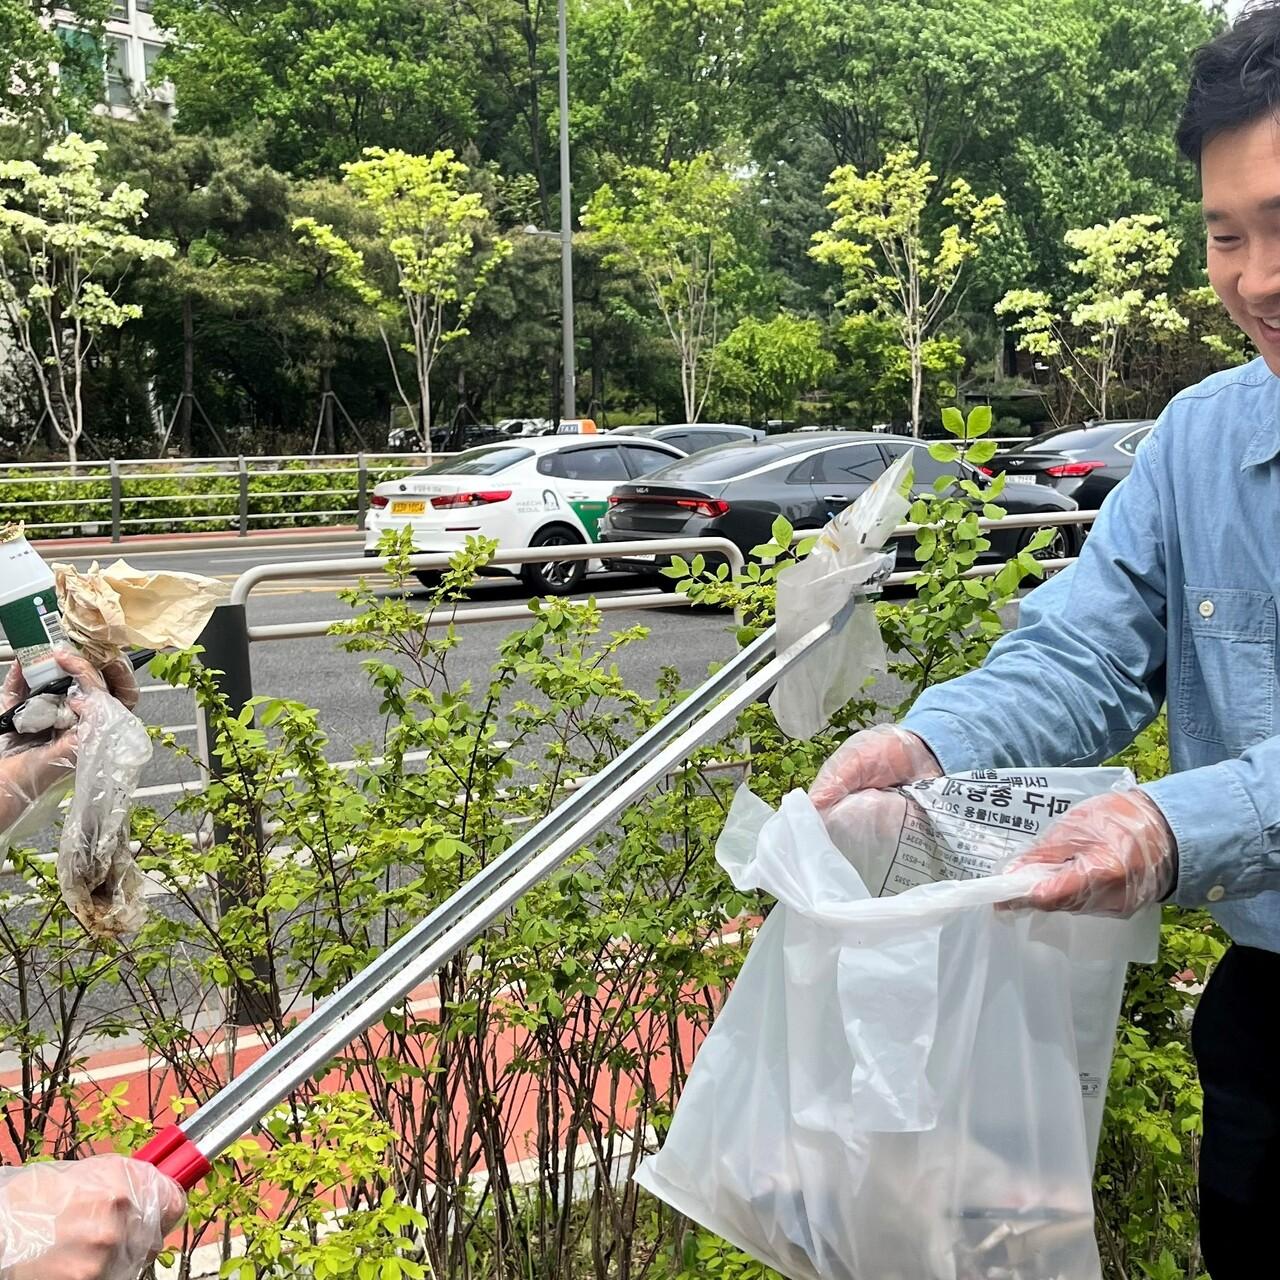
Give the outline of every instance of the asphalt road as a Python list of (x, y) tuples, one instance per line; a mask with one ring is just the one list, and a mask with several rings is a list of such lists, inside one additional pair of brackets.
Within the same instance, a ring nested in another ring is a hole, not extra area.
[[(331, 743), (327, 755), (334, 760), (351, 760), (358, 744), (379, 742), (383, 729), (375, 694), (360, 667), (362, 655), (345, 653), (333, 638), (319, 637), (264, 641), (251, 646), (254, 690), (257, 694), (297, 699), (317, 708)], [(677, 606), (663, 609), (621, 609), (606, 616), (607, 629), (643, 624), (651, 630), (648, 640), (628, 647), (619, 655), (619, 667), (632, 689), (653, 691), (662, 667), (676, 665), (688, 685), (706, 675), (709, 663), (729, 657), (735, 650), (732, 619), (723, 612)], [(127, 558), (137, 568), (197, 571), (230, 584), (253, 565), (361, 556), (359, 545), (348, 543), (328, 546), (226, 549), (195, 552), (129, 552)], [(359, 581), (359, 573), (339, 578), (294, 578), (262, 584), (249, 597), (248, 616), (251, 626), (342, 619), (352, 614), (336, 594)], [(483, 683), (497, 658), (501, 640), (521, 624), (515, 621), (470, 623), (461, 629), (462, 642), (449, 660), (453, 682)], [(196, 742), (196, 713), (189, 693), (159, 685), (143, 671), (140, 713), (147, 723), (166, 727), (183, 744)], [(505, 576), (483, 579), (473, 587), (458, 614), (498, 605), (521, 605), (529, 594), (517, 580)], [(143, 780), (143, 797), (161, 798), (152, 790), (196, 777), (196, 769), (170, 752), (159, 749)], [(579, 596), (591, 593), (603, 600), (653, 592), (642, 580), (628, 575), (592, 574)], [(72, 560), (80, 568), (88, 567), (90, 557)]]

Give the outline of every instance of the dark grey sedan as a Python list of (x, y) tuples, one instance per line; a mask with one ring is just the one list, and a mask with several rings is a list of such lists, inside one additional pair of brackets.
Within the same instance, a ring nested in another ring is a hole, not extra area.
[[(617, 485), (599, 529), (599, 542), (670, 538), (725, 537), (746, 553), (769, 539), (772, 522), (782, 513), (796, 529), (818, 529), (861, 494), (903, 451), (913, 451), (916, 490), (931, 491), (935, 478), (959, 473), (982, 479), (974, 469), (960, 463), (941, 464), (929, 456), (927, 443), (909, 438), (866, 433), (835, 432), (776, 435), (761, 442), (724, 445), (663, 466), (634, 483)], [(999, 502), (1012, 514), (1064, 512), (1077, 509), (1076, 502), (1052, 488), (1033, 483), (1009, 485)], [(1006, 558), (1032, 538), (1034, 529), (1012, 529), (993, 533), (990, 557)], [(1077, 553), (1082, 535), (1074, 526), (1060, 526), (1046, 557), (1070, 557)], [(652, 562), (610, 561), (603, 545), (605, 566), (625, 570), (657, 570), (667, 563), (665, 556)]]
[(1128, 475), (1138, 451), (1154, 426), (1154, 420), (1116, 420), (1055, 429), (1001, 454), (990, 464), (993, 470), (1006, 472), (1008, 489), (1024, 484), (1033, 483), (1051, 486), (1076, 501), (1082, 510), (1097, 509), (1116, 485)]

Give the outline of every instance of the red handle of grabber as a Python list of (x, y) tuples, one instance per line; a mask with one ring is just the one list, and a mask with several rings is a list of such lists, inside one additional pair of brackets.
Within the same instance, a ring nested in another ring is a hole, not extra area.
[(193, 1190), (211, 1169), (209, 1161), (178, 1125), (170, 1125), (161, 1131), (134, 1154), (133, 1158), (151, 1164), (179, 1184), (185, 1190)]

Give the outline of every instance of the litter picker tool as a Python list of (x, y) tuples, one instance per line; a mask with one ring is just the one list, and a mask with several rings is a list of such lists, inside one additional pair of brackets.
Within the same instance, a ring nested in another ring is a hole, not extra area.
[(764, 632), (616, 758), (347, 983), (323, 1001), (260, 1058), (181, 1123), (167, 1127), (135, 1154), (189, 1189), (202, 1179), (214, 1158), (251, 1129), (289, 1093), (338, 1057), (345, 1047), (405, 999), (625, 809), (657, 785), (705, 739), (730, 724), (745, 707), (765, 696), (786, 674), (798, 671), (814, 647), (847, 631), (859, 597), (876, 590), (892, 568), (893, 556), (879, 552), (885, 538), (906, 511), (910, 464), (896, 464), (825, 530), (815, 554), (821, 563), (838, 544), (849, 552), (835, 567), (844, 590), (838, 601), (829, 594), (824, 617), (778, 650), (777, 628)]
[(135, 1154), (189, 1189), (197, 1185), (223, 1150), (246, 1133), (296, 1087), (315, 1074), (511, 908), (521, 896), (553, 872), (625, 808), (653, 788), (704, 739), (733, 721), (740, 711), (769, 692), (776, 680), (844, 622), (843, 615), (818, 626), (776, 657), (774, 628), (765, 632), (603, 769), (341, 988), (328, 997), (240, 1075), (179, 1124), (166, 1127)]

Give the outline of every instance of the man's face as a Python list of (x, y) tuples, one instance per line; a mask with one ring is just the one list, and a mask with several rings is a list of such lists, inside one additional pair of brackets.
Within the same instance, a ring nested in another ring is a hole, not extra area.
[(1201, 157), (1203, 207), (1207, 231), (1207, 264), (1210, 283), (1236, 323), (1254, 343), (1273, 374), (1280, 375), (1280, 124), (1270, 116), (1216, 136), (1203, 147)]

